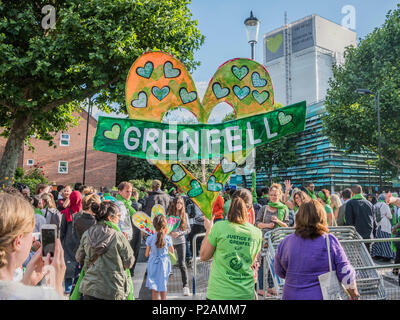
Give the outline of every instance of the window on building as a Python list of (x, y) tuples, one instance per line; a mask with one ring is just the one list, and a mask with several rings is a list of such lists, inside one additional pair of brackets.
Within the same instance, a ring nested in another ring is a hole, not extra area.
[(66, 161), (59, 161), (58, 172), (58, 173), (63, 174), (67, 174), (68, 172), (68, 162)]
[(70, 144), (70, 136), (71, 135), (62, 133), (60, 139), (60, 146), (69, 146)]
[(27, 161), (27, 165), (32, 166), (34, 164), (34, 160), (32, 159), (28, 159)]

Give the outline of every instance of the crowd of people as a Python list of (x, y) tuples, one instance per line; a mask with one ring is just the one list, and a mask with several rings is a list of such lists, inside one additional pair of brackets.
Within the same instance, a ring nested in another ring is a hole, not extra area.
[[(258, 295), (276, 296), (271, 275), (268, 271), (268, 288), (264, 288), (263, 260), (260, 255), (265, 233), (276, 228), (291, 227), (296, 231), (282, 241), (277, 250), (274, 265), (275, 274), (285, 279), (283, 299), (322, 299), (318, 276), (329, 271), (326, 244), (330, 243), (333, 265), (339, 280), (347, 279), (346, 289), (353, 300), (359, 297), (355, 281), (355, 273), (335, 236), (328, 234), (330, 226), (353, 226), (363, 239), (388, 238), (400, 235), (400, 198), (395, 194), (386, 193), (365, 195), (359, 184), (333, 194), (326, 189), (316, 191), (313, 183), (309, 183), (300, 188), (294, 188), (289, 180), (256, 190), (224, 188), (213, 205), (212, 219), (208, 220), (190, 198), (179, 189), (161, 190), (162, 182), (154, 179), (151, 190), (139, 189), (123, 180), (115, 192), (105, 187), (99, 190), (82, 184), (53, 186), (38, 183), (33, 195), (27, 186), (19, 184), (6, 188), (0, 194), (0, 299), (52, 299), (63, 298), (93, 300), (99, 299), (118, 300), (134, 300), (132, 282), (142, 243), (146, 244), (147, 269), (144, 282), (153, 299), (166, 299), (167, 283), (172, 270), (172, 263), (176, 263), (181, 274), (183, 295), (190, 295), (188, 271), (194, 254), (204, 261), (213, 259), (208, 284), (207, 299), (257, 299)], [(374, 259), (400, 263), (399, 242), (388, 241), (365, 244)], [(55, 224), (58, 234), (53, 258), (41, 259), (41, 243), (31, 233), (38, 233), (44, 224)], [(134, 225), (131, 218), (139, 210), (151, 216), (154, 205), (163, 205), (166, 215), (155, 216), (153, 223), (155, 234), (149, 236)], [(177, 216), (180, 220), (179, 228), (167, 234), (167, 220), (168, 216)], [(205, 238), (198, 238), (194, 252), (193, 238), (200, 233), (206, 233)], [(49, 277), (50, 268), (57, 276)], [(398, 269), (393, 269), (393, 274), (398, 274)]]

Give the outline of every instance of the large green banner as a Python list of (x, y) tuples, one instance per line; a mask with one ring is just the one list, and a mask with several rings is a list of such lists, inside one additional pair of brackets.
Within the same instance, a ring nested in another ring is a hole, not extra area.
[(96, 134), (94, 138), (94, 149), (101, 151), (127, 155), (144, 159), (176, 161), (218, 158), (227, 154), (248, 150), (278, 138), (303, 131), (305, 126), (306, 108), (306, 101), (298, 103), (265, 113), (217, 124), (182, 124), (164, 123), (130, 119), (122, 119), (100, 116), (98, 121)]

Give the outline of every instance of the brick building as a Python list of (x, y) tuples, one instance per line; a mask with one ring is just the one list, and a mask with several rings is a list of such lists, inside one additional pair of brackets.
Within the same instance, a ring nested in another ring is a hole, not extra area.
[[(18, 167), (23, 167), (25, 171), (30, 169), (36, 164), (43, 167), (46, 176), (51, 183), (60, 184), (72, 184), (83, 181), (83, 173), (87, 118), (88, 114), (84, 109), (81, 112), (74, 115), (79, 121), (78, 126), (70, 128), (67, 132), (60, 132), (55, 135), (54, 141), (57, 147), (56, 149), (48, 146), (48, 142), (41, 140), (31, 139), (31, 142), (35, 149), (32, 153), (26, 145), (19, 159)], [(116, 182), (116, 177), (117, 155), (115, 154), (93, 150), (93, 139), (96, 131), (97, 121), (91, 115), (89, 123), (86, 169), (85, 184), (97, 188), (101, 186), (113, 187)], [(3, 151), (6, 141), (4, 138), (0, 138), (0, 157)]]

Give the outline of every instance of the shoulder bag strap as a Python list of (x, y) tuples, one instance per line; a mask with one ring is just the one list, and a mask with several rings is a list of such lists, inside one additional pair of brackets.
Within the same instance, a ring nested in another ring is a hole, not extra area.
[(329, 265), (329, 271), (332, 272), (331, 254), (330, 253), (330, 246), (329, 233), (326, 233), (326, 241), (328, 253)]

